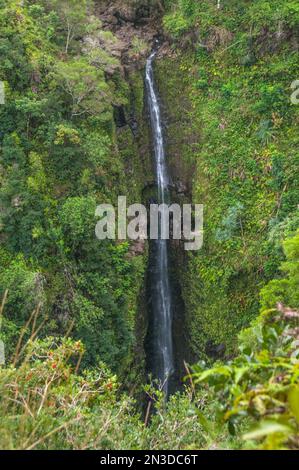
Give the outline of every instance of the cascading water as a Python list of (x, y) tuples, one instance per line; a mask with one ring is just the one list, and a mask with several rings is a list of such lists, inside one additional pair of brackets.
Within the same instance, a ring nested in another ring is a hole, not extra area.
[[(169, 264), (168, 241), (161, 239), (161, 233), (158, 240), (151, 240), (150, 245), (150, 289), (151, 327), (151, 340), (152, 360), (151, 369), (155, 377), (163, 388), (165, 395), (169, 394), (169, 380), (174, 371), (173, 345), (172, 326), (172, 299), (169, 272)], [(160, 108), (155, 88), (153, 68), (153, 62), (157, 52), (153, 52), (147, 60), (146, 69), (146, 87), (149, 107), (152, 132), (158, 193), (158, 200), (159, 204), (165, 203), (168, 193), (169, 177), (166, 162)]]

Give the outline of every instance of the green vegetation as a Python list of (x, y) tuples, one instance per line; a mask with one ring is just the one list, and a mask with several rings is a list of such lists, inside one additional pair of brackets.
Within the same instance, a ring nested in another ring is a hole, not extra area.
[[(297, 42), (298, 9), (294, 3), (282, 1), (262, 2), (223, 1), (218, 11), (216, 1), (195, 2), (181, 0), (172, 5), (164, 21), (165, 28), (175, 43), (176, 57), (166, 64), (160, 64), (162, 82), (166, 67), (177, 70), (169, 81), (174, 93), (178, 86), (181, 92), (174, 97), (175, 109), (183, 108), (186, 117), (182, 124), (171, 117), (169, 136), (169, 152), (172, 156), (172, 142), (179, 131), (180, 138), (175, 140), (177, 158), (188, 162), (195, 169), (192, 184), (192, 201), (205, 204), (205, 242), (202, 252), (190, 256), (188, 265), (182, 268), (182, 281), (192, 347), (197, 357), (215, 351), (219, 345), (226, 348), (226, 355), (235, 354), (237, 333), (256, 317), (259, 310), (259, 290), (276, 275), (283, 256), (281, 245), (283, 240), (293, 234), (298, 226), (298, 112), (299, 108), (291, 103), (291, 84), (299, 74)], [(178, 35), (183, 16), (187, 28)], [(183, 180), (189, 175), (180, 172), (177, 176)], [(184, 86), (178, 75), (184, 76)]]
[[(130, 364), (135, 341), (134, 334), (139, 291), (142, 284), (145, 259), (129, 257), (129, 244), (99, 243), (94, 234), (96, 205), (102, 202), (115, 202), (118, 194), (126, 194), (130, 199), (140, 200), (140, 184), (131, 185), (127, 177), (127, 165), (140, 172), (135, 150), (131, 145), (127, 161), (123, 161), (113, 117), (113, 106), (129, 106), (129, 90), (120, 73), (120, 63), (112, 51), (116, 40), (113, 35), (102, 30), (101, 22), (92, 15), (92, 3), (75, 1), (69, 2), (28, 2), (22, 7), (18, 1), (1, 2), (0, 24), (1, 30), (0, 47), (3, 58), (0, 67), (0, 78), (5, 82), (6, 104), (1, 106), (1, 178), (0, 201), (1, 207), (0, 296), (8, 289), (9, 293), (2, 329), (8, 357), (12, 354), (20, 330), (34, 309), (39, 308), (41, 322), (47, 319), (41, 331), (42, 336), (64, 334), (74, 322), (73, 337), (83, 339), (87, 350), (84, 363), (95, 366), (100, 359), (119, 373)], [(96, 56), (96, 41), (101, 37), (101, 57)], [(88, 48), (81, 42), (82, 37), (88, 38)], [(113, 67), (114, 75), (108, 80), (105, 75), (111, 72)]]
[[(143, 77), (139, 67), (122, 69), (119, 40), (96, 16), (99, 1), (0, 0), (0, 80), (4, 82), (6, 101), (0, 108), (0, 301), (0, 339), (5, 344), (6, 364), (0, 366), (0, 449), (299, 449), (299, 368), (298, 355), (299, 285), (298, 142), (299, 107), (291, 104), (291, 83), (299, 77), (298, 48), (299, 7), (294, 0), (222, 0), (218, 10), (217, 0), (135, 1), (121, 2), (127, 17), (132, 10), (161, 13), (166, 39), (165, 56), (157, 60), (157, 79), (166, 117), (169, 161), (174, 180), (191, 189), (184, 197), (205, 205), (205, 241), (203, 251), (180, 257), (177, 268), (185, 307), (190, 346), (197, 362), (186, 375), (184, 389), (165, 402), (163, 395), (145, 381), (143, 343), (146, 329), (141, 296), (145, 283), (146, 251), (137, 255), (130, 242), (98, 241), (95, 236), (95, 207), (100, 203), (115, 203), (118, 195), (126, 195), (131, 202), (141, 201), (143, 187), (152, 180), (148, 157), (148, 132), (144, 114)], [(138, 36), (132, 40), (127, 58), (140, 66), (149, 44)], [(145, 426), (141, 411), (144, 395), (150, 396), (156, 410)]]

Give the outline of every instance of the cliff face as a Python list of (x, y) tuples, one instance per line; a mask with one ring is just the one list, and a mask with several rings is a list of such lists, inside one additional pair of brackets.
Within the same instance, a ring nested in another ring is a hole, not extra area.
[[(151, 156), (151, 147), (146, 102), (144, 94), (144, 70), (145, 62), (152, 48), (157, 29), (145, 2), (100, 1), (96, 3), (96, 16), (101, 20), (104, 31), (113, 33), (113, 42), (110, 46), (110, 50), (118, 60), (120, 64), (120, 70), (113, 73), (111, 79), (115, 81), (115, 73), (121, 75), (122, 91), (125, 97), (124, 101), (114, 106), (115, 142), (128, 184), (123, 191), (119, 187), (119, 195), (127, 195), (127, 204), (142, 202), (144, 189), (154, 177)], [(136, 281), (136, 287), (130, 298), (130, 309), (134, 325), (133, 337), (133, 345), (129, 355), (125, 360), (125, 365), (122, 371), (122, 378), (124, 385), (140, 384), (145, 381), (145, 362), (144, 341), (147, 329), (146, 288), (147, 243), (141, 242), (130, 242), (128, 257), (131, 265), (141, 267), (142, 275)]]
[[(186, 203), (191, 200), (193, 165), (192, 157), (192, 145), (196, 139), (189, 120), (190, 101), (188, 95), (188, 83), (181, 69), (183, 62), (171, 48), (171, 46), (161, 33), (162, 6), (157, 4), (153, 7), (153, 2), (98, 2), (97, 13), (106, 31), (111, 31), (118, 41), (114, 46), (117, 55), (121, 62), (122, 69), (121, 73), (128, 87), (127, 94), (127, 103), (115, 109), (116, 139), (121, 157), (125, 163), (125, 172), (135, 188), (135, 201), (130, 198), (130, 202), (137, 202), (141, 201), (146, 204), (155, 192), (154, 182), (155, 176), (152, 156), (151, 133), (149, 126), (149, 116), (144, 91), (144, 66), (157, 37), (160, 39), (160, 48), (155, 65), (155, 75), (162, 111), (168, 163), (172, 181), (172, 202)], [(185, 374), (184, 361), (192, 361), (189, 351), (189, 332), (186, 327), (185, 307), (181, 294), (182, 271), (187, 260), (180, 244), (172, 244), (171, 257), (171, 274), (175, 303), (174, 339), (177, 369), (176, 383), (180, 382), (181, 377)], [(139, 374), (144, 374), (144, 341), (148, 324), (146, 281), (141, 289), (139, 300), (139, 312), (136, 318), (136, 349), (131, 357), (134, 362), (133, 369)], [(142, 255), (146, 261), (147, 245), (137, 246), (132, 243), (130, 251), (133, 257)]]
[[(283, 239), (293, 233), (298, 225), (298, 177), (297, 143), (298, 139), (298, 106), (292, 106), (290, 99), (290, 85), (298, 74), (298, 20), (291, 4), (274, 1), (265, 17), (259, 2), (228, 2), (218, 11), (214, 2), (174, 2), (177, 6), (164, 17), (164, 26), (172, 38), (173, 52), (172, 56), (157, 63), (162, 98), (165, 103), (169, 156), (173, 176), (185, 184), (193, 202), (205, 204), (204, 237), (204, 249), (183, 259), (180, 265), (180, 278), (186, 307), (187, 323), (192, 348), (197, 357), (233, 356), (238, 334), (259, 313), (259, 289), (272, 277), (279, 276), (278, 266), (282, 256), (281, 244)], [(231, 18), (239, 19), (235, 24)]]

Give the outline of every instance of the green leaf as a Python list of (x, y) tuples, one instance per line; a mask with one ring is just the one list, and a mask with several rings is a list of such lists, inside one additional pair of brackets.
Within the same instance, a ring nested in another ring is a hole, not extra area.
[(283, 434), (290, 434), (291, 430), (289, 426), (281, 424), (277, 422), (273, 421), (262, 421), (258, 426), (251, 431), (243, 435), (243, 440), (251, 440), (260, 439), (265, 437), (269, 435), (280, 433)]
[(288, 395), (288, 400), (289, 406), (292, 412), (296, 419), (297, 423), (299, 423), (299, 386), (293, 386), (290, 391)]

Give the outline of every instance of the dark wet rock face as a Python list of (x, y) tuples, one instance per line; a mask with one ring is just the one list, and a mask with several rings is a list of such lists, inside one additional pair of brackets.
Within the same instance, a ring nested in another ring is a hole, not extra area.
[(147, 58), (152, 47), (154, 39), (157, 35), (159, 27), (159, 22), (157, 19), (157, 10), (150, 7), (149, 1), (137, 1), (125, 2), (116, 0), (112, 1), (101, 0), (97, 2), (97, 15), (103, 23), (103, 28), (113, 32), (118, 40), (117, 48), (123, 65), (128, 68), (139, 67), (144, 67), (146, 58)]

